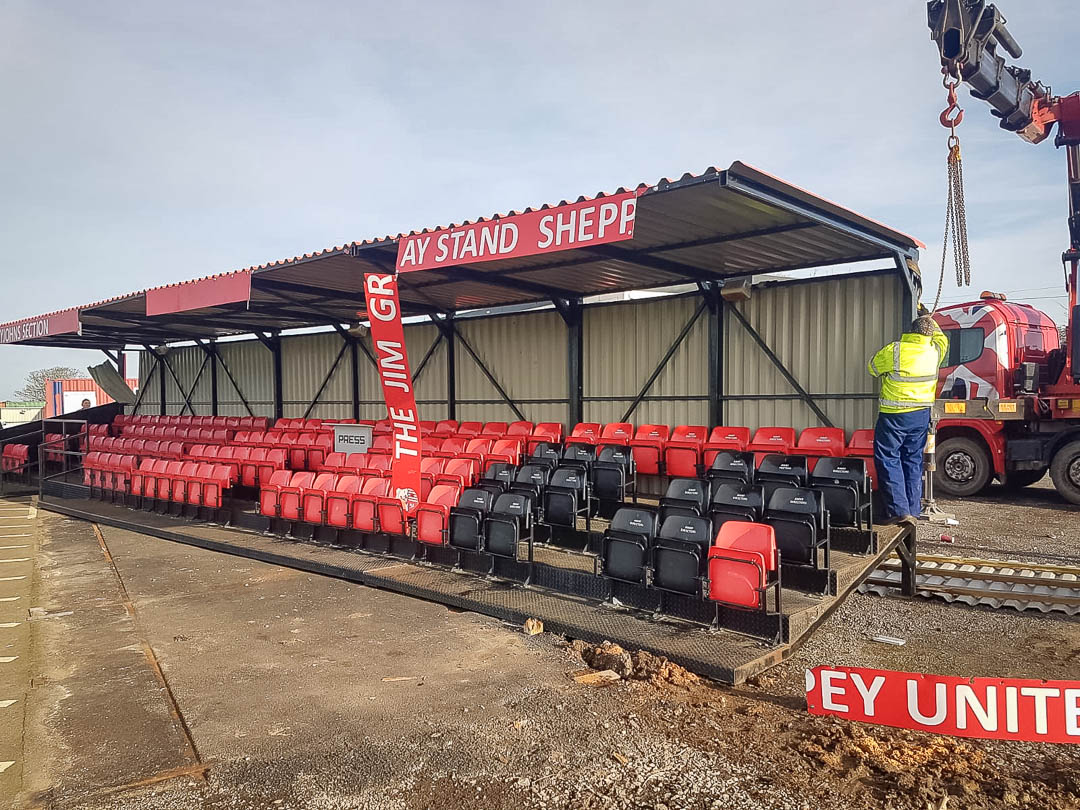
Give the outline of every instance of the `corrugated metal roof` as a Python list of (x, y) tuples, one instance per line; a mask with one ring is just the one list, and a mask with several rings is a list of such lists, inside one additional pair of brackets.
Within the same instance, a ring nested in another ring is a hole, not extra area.
[[(700, 173), (615, 190), (454, 223), (453, 228), (635, 191), (639, 192), (634, 238), (622, 243), (411, 272), (401, 276), (400, 292), (405, 314), (428, 314), (594, 295), (756, 273), (780, 271), (915, 254), (920, 243), (910, 237), (737, 161), (725, 171), (713, 166)], [(364, 272), (386, 272), (396, 264), (396, 244), (405, 237), (437, 230), (428, 228), (345, 244), (251, 267), (110, 298), (78, 308), (84, 334), (48, 336), (23, 342), (44, 345), (116, 346), (118, 342), (153, 343), (349, 321), (363, 308), (362, 280)], [(147, 317), (146, 293), (239, 275), (252, 274), (249, 301)]]

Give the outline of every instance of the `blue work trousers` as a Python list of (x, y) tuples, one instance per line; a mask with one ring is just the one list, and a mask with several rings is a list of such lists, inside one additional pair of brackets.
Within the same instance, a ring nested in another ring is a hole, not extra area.
[(919, 516), (921, 512), (923, 461), (923, 456), (929, 428), (930, 408), (901, 413), (880, 413), (875, 427), (874, 454), (879, 489), (883, 497), (888, 517)]

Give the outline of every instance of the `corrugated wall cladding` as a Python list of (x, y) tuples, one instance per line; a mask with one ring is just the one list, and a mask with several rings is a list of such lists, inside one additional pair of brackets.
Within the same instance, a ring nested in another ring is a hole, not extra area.
[[(405, 325), (406, 349), (410, 366), (414, 376), (414, 388), (421, 420), (438, 420), (446, 418), (447, 410), (446, 349), (444, 341), (440, 341), (424, 368), (420, 370), (420, 364), (439, 334), (437, 327), (429, 323)], [(375, 366), (362, 350), (358, 356), (360, 388), (360, 400), (359, 419), (386, 419), (387, 412)], [(362, 339), (364, 344), (374, 354), (374, 348), (369, 335)], [(415, 377), (419, 369), (420, 375)]]
[[(528, 421), (565, 423), (567, 419), (567, 328), (557, 312), (545, 312), (459, 321), (457, 329)], [(457, 411), (459, 420), (514, 421), (520, 417), (507, 405), (459, 340), (455, 350)]]
[[(817, 396), (818, 403), (835, 425), (849, 431), (873, 426), (876, 412), (875, 383), (865, 370), (869, 357), (881, 346), (895, 339), (902, 330), (902, 281), (893, 273), (836, 278), (795, 284), (783, 284), (754, 288), (751, 299), (736, 305), (802, 387)], [(724, 395), (763, 398), (724, 401), (724, 421), (731, 425), (764, 426), (791, 426), (800, 429), (821, 423), (733, 315), (725, 317), (724, 364)]]
[[(260, 341), (253, 340), (218, 343), (218, 349), (221, 360), (218, 375), (219, 401), (219, 414), (229, 416), (245, 416), (249, 413), (235, 389), (239, 388), (251, 409), (251, 415), (272, 417), (274, 412), (273, 397), (273, 362), (271, 353)], [(229, 373), (235, 381), (234, 386)]]
[[(342, 337), (336, 332), (292, 336), (282, 340), (282, 376), (283, 415), (287, 418), (307, 417), (314, 418), (350, 418), (352, 414), (351, 374), (350, 369), (351, 355)], [(318, 402), (309, 409), (309, 405), (333, 367), (333, 371), (322, 390)]]
[[(682, 297), (646, 300), (634, 303), (586, 308), (584, 315), (584, 421), (606, 423), (620, 421), (645, 383), (678, 335), (700, 307), (701, 298)], [(706, 424), (708, 420), (708, 314), (703, 312), (628, 420), (636, 424)]]

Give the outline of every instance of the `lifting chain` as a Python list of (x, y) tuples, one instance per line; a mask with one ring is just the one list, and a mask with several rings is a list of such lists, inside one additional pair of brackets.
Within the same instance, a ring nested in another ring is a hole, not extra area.
[(960, 142), (955, 129), (963, 120), (963, 110), (959, 107), (956, 92), (960, 82), (959, 77), (950, 82), (950, 75), (946, 72), (942, 85), (947, 89), (948, 106), (941, 114), (939, 120), (944, 127), (950, 130), (948, 141), (948, 181), (947, 202), (940, 277), (937, 293), (932, 311), (936, 311), (940, 303), (950, 241), (953, 246), (953, 257), (957, 287), (971, 286), (971, 274)]

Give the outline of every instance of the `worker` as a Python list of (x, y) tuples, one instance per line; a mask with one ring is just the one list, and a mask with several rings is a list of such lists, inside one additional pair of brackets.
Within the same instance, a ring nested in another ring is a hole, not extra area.
[(947, 354), (948, 339), (930, 315), (922, 315), (912, 323), (911, 330), (876, 353), (869, 363), (869, 373), (881, 381), (879, 410), (874, 439), (874, 456), (879, 486), (886, 508), (885, 523), (914, 522), (921, 513), (923, 457), (929, 429), (932, 406), (936, 396), (939, 369)]

